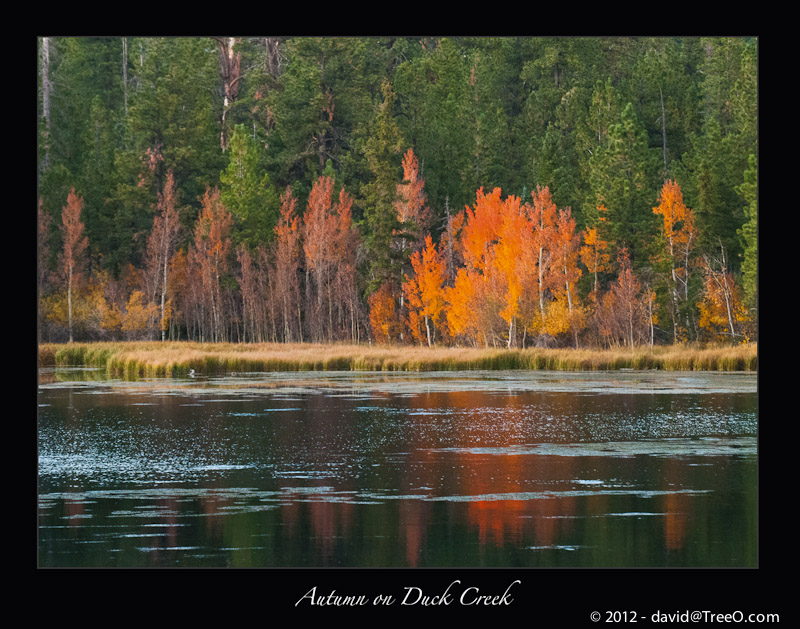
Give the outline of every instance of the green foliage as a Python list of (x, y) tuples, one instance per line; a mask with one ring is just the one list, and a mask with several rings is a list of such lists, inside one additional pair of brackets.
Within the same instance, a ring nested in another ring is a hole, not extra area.
[(436, 45), (426, 49), (422, 55), (401, 65), (398, 69), (395, 83), (401, 115), (403, 136), (414, 150), (420, 162), (430, 204), (436, 214), (442, 216), (446, 201), (450, 207), (461, 208), (468, 204), (475, 194), (477, 177), (474, 158), (477, 133), (474, 105), (475, 89), (470, 83), (471, 65), (468, 55), (452, 39), (442, 38)]
[[(37, 102), (39, 141), (38, 195), (50, 222), (47, 235), (50, 271), (60, 248), (60, 213), (70, 189), (77, 188), (85, 201), (83, 215), (92, 263), (123, 283), (131, 270), (142, 269), (154, 211), (168, 169), (174, 171), (186, 248), (206, 189), (217, 186), (234, 217), (233, 241), (255, 248), (272, 240), (281, 191), (290, 185), (301, 209), (315, 179), (324, 172), (354, 196), (353, 217), (361, 232), (359, 285), (370, 290), (387, 278), (399, 278), (407, 261), (399, 258), (397, 219), (393, 207), (403, 151), (413, 148), (433, 216), (432, 237), (440, 236), (446, 206), (452, 217), (472, 201), (479, 186), (529, 198), (536, 186), (548, 186), (558, 207), (571, 207), (579, 229), (596, 226), (613, 247), (628, 246), (637, 272), (657, 287), (660, 268), (650, 262), (657, 223), (651, 212), (665, 178), (679, 181), (687, 205), (695, 211), (699, 238), (694, 253), (698, 258), (725, 249), (733, 276), (741, 280), (748, 308), (756, 305), (757, 218), (756, 165), (758, 150), (758, 41), (748, 37), (474, 37), (425, 37), (237, 37), (234, 49), (241, 59), (237, 98), (224, 108), (219, 46), (213, 37), (127, 37), (75, 37), (48, 37), (50, 128), (46, 135), (43, 98)], [(229, 144), (221, 146), (223, 109)], [(43, 293), (53, 292), (45, 279)]]
[(271, 185), (269, 176), (266, 171), (257, 144), (247, 133), (243, 125), (237, 125), (230, 140), (227, 153), (229, 157), (228, 167), (220, 175), (222, 202), (235, 217), (237, 230), (234, 242), (246, 244), (252, 248), (258, 244), (271, 241), (278, 214), (279, 196)]
[(599, 146), (588, 161), (590, 193), (586, 209), (590, 216), (597, 216), (598, 222), (597, 206), (603, 206), (607, 210), (604, 215), (605, 227), (602, 233), (619, 249), (627, 247), (634, 262), (644, 253), (655, 231), (656, 223), (653, 219), (652, 208), (657, 197), (657, 159), (653, 149), (649, 148), (645, 131), (630, 102), (621, 112), (618, 122), (609, 125), (606, 143)]
[(394, 236), (400, 226), (394, 205), (397, 184), (400, 180), (402, 172), (400, 166), (403, 144), (400, 132), (394, 118), (394, 93), (390, 84), (386, 81), (382, 87), (382, 96), (376, 107), (376, 114), (365, 147), (365, 154), (373, 179), (361, 186), (361, 202), (363, 206), (363, 235), (369, 262), (368, 271), (370, 292), (388, 278), (399, 278), (399, 266), (402, 261), (398, 259), (396, 248), (392, 247)]
[(739, 233), (742, 239), (743, 257), (742, 267), (744, 298), (747, 307), (752, 308), (757, 307), (758, 288), (757, 284), (758, 272), (758, 213), (757, 209), (758, 201), (758, 181), (757, 158), (752, 153), (749, 157), (749, 166), (744, 175), (744, 181), (738, 190), (745, 202), (744, 212), (747, 218)]

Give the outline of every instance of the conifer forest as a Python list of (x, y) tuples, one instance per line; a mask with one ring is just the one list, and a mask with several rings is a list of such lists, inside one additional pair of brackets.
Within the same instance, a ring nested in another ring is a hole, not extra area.
[(158, 340), (242, 343), (338, 343), (481, 347), (628, 347), (689, 343), (738, 344), (756, 341), (758, 306), (757, 271), (758, 40), (754, 37), (43, 37), (37, 37), (38, 107), (37, 333), (40, 342)]

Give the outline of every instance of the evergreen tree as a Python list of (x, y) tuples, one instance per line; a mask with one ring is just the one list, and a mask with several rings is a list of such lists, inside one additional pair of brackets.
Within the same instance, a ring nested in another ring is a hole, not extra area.
[(432, 209), (441, 218), (446, 203), (451, 207), (465, 207), (474, 196), (476, 188), (475, 149), (476, 134), (474, 101), (476, 89), (470, 84), (471, 70), (470, 60), (453, 39), (443, 38), (435, 43), (428, 42), (424, 54), (402, 65), (397, 71), (396, 91), (400, 95), (403, 135), (416, 152)]
[(400, 164), (403, 145), (401, 135), (394, 117), (394, 95), (391, 84), (387, 80), (382, 86), (382, 97), (377, 104), (375, 117), (365, 149), (366, 159), (372, 174), (372, 180), (361, 187), (361, 203), (363, 207), (363, 225), (362, 232), (368, 260), (368, 292), (372, 292), (385, 281), (390, 280), (400, 282), (403, 260), (399, 259), (397, 248), (393, 246), (395, 238), (401, 227), (395, 208), (396, 189), (402, 175)]
[(744, 212), (747, 219), (740, 231), (743, 252), (742, 271), (742, 281), (745, 305), (751, 309), (757, 308), (758, 292), (758, 194), (757, 183), (758, 179), (757, 160), (755, 155), (751, 154), (749, 158), (749, 167), (744, 174), (744, 183), (737, 189), (745, 202)]
[[(608, 128), (608, 145), (599, 147), (589, 160), (589, 179), (591, 193), (587, 201), (586, 213), (599, 221), (600, 217), (595, 209), (602, 206), (606, 209), (604, 218), (606, 222), (604, 233), (617, 249), (627, 248), (634, 265), (639, 264), (639, 259), (647, 250), (647, 244), (656, 230), (651, 210), (656, 194), (655, 186), (657, 163), (653, 152), (648, 146), (646, 132), (635, 114), (633, 105), (628, 103), (622, 111), (619, 121)], [(597, 226), (597, 222), (588, 221), (589, 226)]]
[(190, 234), (191, 224), (199, 212), (202, 197), (207, 187), (219, 184), (219, 174), (225, 164), (219, 141), (219, 125), (216, 110), (222, 106), (215, 98), (218, 75), (217, 50), (206, 40), (194, 38), (155, 38), (136, 40), (131, 44), (135, 54), (131, 80), (133, 87), (128, 96), (127, 134), (125, 146), (116, 153), (115, 164), (117, 183), (109, 193), (108, 203), (112, 205), (117, 235), (116, 255), (140, 266), (146, 234), (152, 223), (152, 218), (159, 194), (163, 194), (167, 169), (172, 169), (180, 196), (190, 204), (182, 218)]
[(243, 125), (237, 125), (229, 141), (227, 153), (229, 160), (228, 168), (220, 174), (222, 202), (234, 216), (237, 232), (234, 238), (234, 245), (244, 243), (253, 249), (257, 244), (271, 242), (277, 219), (279, 199), (262, 162), (258, 146), (247, 133)]

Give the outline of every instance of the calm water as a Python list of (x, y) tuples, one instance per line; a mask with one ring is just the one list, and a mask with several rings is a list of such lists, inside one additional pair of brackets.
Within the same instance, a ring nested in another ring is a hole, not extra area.
[(757, 400), (755, 375), (645, 372), (565, 373), (554, 372), (358, 373), (248, 373), (216, 378), (157, 379), (128, 382), (104, 379), (92, 370), (41, 370), (38, 400), (39, 471), (39, 566), (180, 566), (351, 567), (752, 566), (757, 563)]

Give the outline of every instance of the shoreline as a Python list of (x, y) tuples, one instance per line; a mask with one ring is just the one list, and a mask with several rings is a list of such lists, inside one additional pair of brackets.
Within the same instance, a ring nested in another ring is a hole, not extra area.
[(185, 376), (192, 369), (207, 374), (249, 371), (423, 371), (502, 370), (598, 371), (623, 369), (682, 371), (757, 371), (757, 344), (705, 347), (684, 345), (609, 349), (572, 348), (552, 349), (493, 349), (475, 348), (301, 343), (205, 343), (185, 341), (126, 341), (128, 342), (46, 343), (38, 345), (38, 367), (86, 366), (105, 369), (109, 375), (128, 377)]

